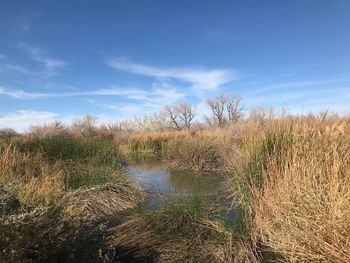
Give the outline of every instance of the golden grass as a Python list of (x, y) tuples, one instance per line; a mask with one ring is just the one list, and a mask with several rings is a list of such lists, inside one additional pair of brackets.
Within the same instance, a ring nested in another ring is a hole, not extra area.
[(138, 134), (132, 135), (129, 137), (128, 144), (130, 151), (135, 152), (161, 152), (163, 149), (165, 145), (170, 139), (177, 138), (182, 138), (190, 135), (190, 131), (168, 131), (164, 132), (149, 132)]
[[(90, 249), (90, 239), (100, 238), (98, 223), (107, 221), (111, 218), (119, 219), (122, 211), (133, 208), (146, 197), (146, 193), (137, 187), (122, 174), (120, 160), (111, 147), (105, 147), (99, 141), (87, 146), (83, 143), (79, 144), (86, 152), (76, 152), (76, 149), (69, 150), (69, 144), (60, 139), (45, 138), (45, 141), (30, 141), (26, 146), (27, 141), (17, 141), (16, 146), (10, 145), (0, 145), (0, 262), (20, 262), (27, 261), (40, 262), (53, 261), (58, 258), (63, 262), (71, 260), (71, 256), (77, 253), (78, 248), (88, 253)], [(78, 187), (69, 187), (77, 182)]]
[(287, 121), (276, 123), (266, 128), (258, 138), (245, 138), (244, 153), (241, 157), (243, 161), (240, 166), (235, 165), (232, 183), (232, 190), (238, 192), (241, 203), (248, 213), (252, 233), (265, 245), (272, 251), (283, 256), (285, 262), (350, 262), (350, 147), (349, 124), (345, 122), (326, 122), (308, 121), (298, 122)]
[(216, 172), (220, 172), (225, 166), (225, 159), (230, 151), (228, 151), (229, 148), (225, 145), (220, 143), (212, 138), (205, 138), (194, 136), (189, 136), (182, 138), (176, 138), (169, 140), (166, 146), (165, 154), (165, 158), (170, 166), (176, 169), (181, 170), (189, 170), (201, 173)]
[[(112, 248), (112, 252), (117, 252), (118, 257), (126, 261), (139, 262), (233, 262), (245, 262), (259, 262), (259, 258), (256, 252), (250, 247), (249, 243), (237, 238), (220, 223), (210, 220), (203, 215), (193, 214), (193, 212), (177, 210), (176, 211), (167, 210), (148, 214), (142, 214), (129, 220), (109, 231), (108, 236), (108, 243)], [(114, 253), (107, 252), (109, 255)]]
[(28, 204), (37, 206), (40, 205), (47, 206), (55, 204), (59, 199), (63, 197), (64, 193), (64, 184), (63, 179), (60, 172), (55, 175), (48, 175), (45, 171), (45, 175), (41, 177), (32, 177), (23, 185), (19, 195), (19, 199), (21, 204)]
[(117, 216), (119, 212), (136, 207), (137, 204), (147, 196), (147, 193), (137, 188), (126, 181), (122, 181), (118, 183), (112, 183), (87, 189), (80, 189), (70, 194), (65, 206), (65, 211), (68, 215), (82, 217), (86, 220), (90, 220), (95, 221), (112, 216)]

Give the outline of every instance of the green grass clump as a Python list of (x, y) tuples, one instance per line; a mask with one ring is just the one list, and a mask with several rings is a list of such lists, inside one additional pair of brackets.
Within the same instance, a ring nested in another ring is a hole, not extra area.
[(40, 151), (49, 161), (56, 160), (68, 160), (92, 162), (96, 164), (107, 164), (114, 167), (119, 168), (122, 166), (123, 156), (118, 151), (116, 146), (109, 140), (79, 137), (57, 136), (52, 137), (42, 138), (35, 138), (19, 141), (18, 146), (21, 151), (35, 153)]
[[(122, 154), (120, 154), (116, 146), (109, 140), (78, 137), (56, 136), (51, 137), (37, 138), (29, 138), (17, 141), (15, 145), (22, 153), (29, 153), (33, 156), (39, 155), (40, 158), (52, 166), (56, 166), (61, 171), (66, 189), (77, 189), (81, 187), (90, 187), (95, 185), (99, 185), (117, 180), (121, 175), (123, 166), (125, 162)], [(32, 168), (39, 169), (38, 164)]]

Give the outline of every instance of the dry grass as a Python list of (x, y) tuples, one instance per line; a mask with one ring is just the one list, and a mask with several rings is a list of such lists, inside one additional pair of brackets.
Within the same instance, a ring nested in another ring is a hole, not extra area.
[(225, 166), (225, 158), (227, 158), (228, 150), (230, 148), (223, 144), (218, 143), (218, 141), (211, 138), (205, 138), (194, 136), (187, 136), (189, 137), (170, 139), (166, 146), (166, 151), (165, 157), (171, 167), (181, 170), (189, 170), (202, 173), (215, 172), (223, 171), (222, 170)]
[(260, 262), (257, 255), (248, 243), (237, 237), (220, 223), (210, 220), (202, 214), (196, 213), (181, 208), (140, 215), (127, 221), (109, 232), (109, 243), (113, 248), (107, 252), (108, 258), (116, 257), (124, 262), (240, 262)]
[(252, 234), (256, 234), (257, 238), (272, 251), (283, 256), (286, 262), (350, 262), (350, 161), (350, 145), (349, 126), (346, 122), (326, 121), (317, 121), (308, 119), (299, 123), (288, 121), (279, 122), (266, 128), (258, 138), (245, 138), (243, 165), (238, 167), (236, 162), (232, 188), (238, 192), (241, 203), (246, 209)]
[(76, 216), (83, 217), (85, 221), (88, 219), (94, 221), (109, 217), (113, 215), (116, 216), (118, 212), (133, 208), (146, 197), (147, 194), (143, 191), (137, 188), (130, 183), (124, 180), (116, 184), (108, 184), (87, 189), (79, 189), (68, 196), (68, 200), (65, 206), (65, 212), (71, 216)]
[(145, 133), (131, 136), (129, 139), (129, 148), (132, 153), (148, 152), (161, 154), (162, 159), (168, 163), (173, 168), (181, 170), (189, 170), (201, 173), (205, 173), (218, 171), (222, 171), (225, 167), (225, 161), (228, 157), (228, 154), (232, 152), (232, 146), (235, 141), (235, 137), (231, 131), (227, 129), (217, 129), (215, 130), (205, 131), (205, 130), (192, 133), (188, 131), (175, 131), (161, 132)]
[(177, 138), (182, 138), (190, 135), (191, 134), (187, 131), (170, 131), (166, 132), (150, 132), (138, 134), (130, 136), (128, 143), (129, 150), (132, 152), (155, 152), (159, 153), (160, 152), (164, 149), (165, 145), (170, 139)]
[(0, 252), (0, 262), (5, 259), (5, 262), (21, 262), (24, 260), (32, 260), (35, 262), (63, 262), (72, 261), (75, 257), (83, 262), (97, 262), (97, 246), (100, 245), (102, 234), (100, 227), (100, 223), (107, 222), (111, 219), (116, 220), (122, 216), (121, 212), (135, 207), (141, 200), (145, 198), (146, 193), (133, 187), (132, 185), (124, 183), (125, 184), (110, 184), (89, 189), (79, 189), (56, 200), (56, 204), (49, 206), (36, 208), (34, 211), (6, 217), (0, 220), (0, 230), (2, 234), (0, 238), (0, 245), (2, 249)]
[(93, 240), (102, 238), (98, 224), (120, 216), (121, 211), (133, 208), (145, 198), (146, 194), (124, 176), (121, 171), (122, 163), (118, 153), (104, 141), (98, 141), (93, 142), (81, 139), (46, 137), (44, 138), (24, 138), (16, 141), (14, 145), (0, 145), (0, 262), (22, 262), (26, 261), (41, 262), (65, 262), (75, 256), (82, 260), (83, 256), (78, 254), (95, 253), (97, 258), (97, 247), (90, 247)]

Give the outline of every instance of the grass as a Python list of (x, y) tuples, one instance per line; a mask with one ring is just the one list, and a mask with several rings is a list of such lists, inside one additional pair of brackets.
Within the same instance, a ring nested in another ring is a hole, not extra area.
[(205, 173), (222, 171), (225, 166), (225, 158), (228, 152), (225, 145), (221, 145), (216, 141), (210, 138), (204, 139), (199, 137), (191, 136), (181, 138), (176, 138), (169, 140), (166, 146), (165, 158), (171, 167), (180, 170), (188, 170), (204, 174)]
[(181, 205), (177, 204), (160, 211), (155, 211), (139, 214), (113, 229), (111, 229), (108, 235), (109, 244), (113, 248), (104, 252), (109, 255), (114, 254), (110, 251), (116, 252), (120, 260), (142, 262), (146, 261), (149, 262), (258, 262), (258, 254), (249, 247), (249, 243), (245, 242), (226, 227), (219, 222), (210, 219), (207, 211), (201, 207), (200, 202), (198, 198), (192, 198), (189, 202)]
[(9, 143), (3, 143), (0, 148), (0, 230), (2, 234), (0, 238), (0, 261), (9, 262), (21, 262), (25, 260), (31, 260), (35, 262), (60, 261), (65, 262), (80, 253), (97, 253), (97, 247), (91, 247), (91, 239), (99, 239), (101, 236), (99, 224), (113, 218), (118, 218), (123, 211), (136, 207), (139, 202), (145, 198), (146, 193), (135, 186), (123, 173), (124, 160), (116, 148), (110, 141), (74, 137), (64, 137), (60, 135), (40, 138), (33, 137), (17, 139)]
[(347, 207), (350, 207), (350, 140), (348, 123), (340, 121), (331, 123), (318, 122), (309, 120), (305, 122), (281, 122), (267, 128), (256, 138), (245, 138), (242, 155), (234, 165), (232, 176), (232, 191), (236, 193), (241, 205), (246, 211), (247, 223), (252, 234), (270, 250), (282, 256), (284, 262), (349, 262), (350, 240), (350, 215)]
[[(135, 154), (147, 152), (160, 154), (163, 160), (176, 169), (208, 173), (218, 171), (227, 175), (236, 210), (234, 219), (224, 221), (213, 217), (201, 204), (200, 197), (156, 211), (148, 211), (125, 217), (123, 213), (134, 208), (147, 194), (136, 188), (121, 172), (126, 160), (118, 149), (122, 146), (102, 136), (84, 137), (66, 135), (35, 137), (19, 137), (2, 141), (0, 148), (0, 232), (1, 260), (8, 261), (30, 259), (37, 261), (59, 258), (63, 261), (86, 250), (91, 251), (82, 258), (89, 258), (90, 252), (97, 258), (98, 247), (101, 262), (107, 257), (114, 261), (173, 262), (262, 262), (261, 255), (265, 252), (271, 252), (279, 262), (350, 262), (350, 124), (348, 120), (338, 117), (331, 118), (310, 116), (299, 118), (289, 116), (278, 120), (268, 119), (261, 124), (244, 121), (226, 129), (206, 130), (193, 133), (186, 131), (156, 132), (133, 135), (128, 138), (128, 151)], [(98, 240), (93, 246), (89, 246), (89, 240)], [(108, 229), (102, 231), (106, 225), (110, 225)]]
[(132, 155), (148, 154), (152, 153), (157, 155), (172, 168), (179, 170), (186, 170), (195, 172), (198, 174), (207, 174), (211, 172), (222, 172), (225, 166), (224, 162), (228, 158), (229, 150), (232, 145), (233, 136), (230, 136), (229, 133), (224, 130), (217, 130), (213, 131), (202, 131), (195, 133), (191, 133), (188, 131), (156, 132), (134, 135), (129, 138), (128, 148)]
[(167, 143), (170, 139), (177, 138), (181, 138), (189, 135), (190, 133), (187, 131), (173, 131), (171, 132), (150, 132), (138, 134), (133, 135), (129, 137), (128, 143), (128, 147), (131, 153), (140, 153), (149, 152), (161, 154), (165, 148)]

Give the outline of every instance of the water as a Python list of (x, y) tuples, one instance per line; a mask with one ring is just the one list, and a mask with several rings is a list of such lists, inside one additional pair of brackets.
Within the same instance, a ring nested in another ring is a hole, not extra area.
[(218, 174), (213, 174), (205, 176), (201, 176), (190, 172), (171, 170), (164, 164), (155, 160), (149, 160), (145, 162), (135, 162), (130, 164), (126, 169), (126, 174), (137, 181), (141, 188), (148, 191), (151, 195), (138, 207), (142, 210), (160, 209), (171, 204), (185, 202), (187, 202), (190, 198), (197, 197), (201, 200), (202, 205), (212, 210), (217, 214), (221, 216), (228, 217), (232, 216), (231, 202), (228, 198), (229, 194), (227, 191), (228, 185), (225, 177)]
[(135, 178), (143, 189), (153, 192), (181, 195), (208, 195), (217, 193), (226, 190), (227, 183), (224, 177), (217, 175), (199, 176), (189, 172), (169, 170), (166, 165), (154, 163), (152, 164), (140, 164), (127, 167), (126, 172), (130, 177)]

